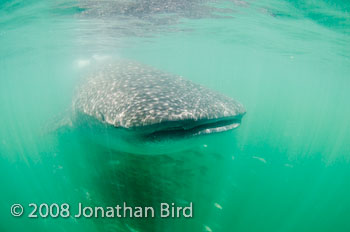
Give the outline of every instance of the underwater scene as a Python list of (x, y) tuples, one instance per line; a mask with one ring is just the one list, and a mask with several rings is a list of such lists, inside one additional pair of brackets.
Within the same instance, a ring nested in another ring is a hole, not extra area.
[(0, 232), (30, 231), (41, 232), (170, 232), (175, 231), (198, 232), (347, 232), (350, 228), (350, 2), (337, 0), (70, 0), (0, 0)]

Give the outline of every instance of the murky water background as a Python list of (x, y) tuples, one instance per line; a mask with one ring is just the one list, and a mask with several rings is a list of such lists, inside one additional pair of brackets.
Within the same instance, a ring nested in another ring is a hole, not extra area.
[[(31, 1), (0, 1), (0, 203), (1, 231), (225, 231), (348, 231), (350, 227), (350, 168), (349, 92), (350, 80), (350, 28), (349, 3), (345, 1), (203, 1)], [(84, 69), (94, 62), (101, 62), (108, 56), (132, 59), (187, 78), (237, 99), (245, 105), (247, 112), (240, 127), (231, 133), (211, 137), (190, 151), (160, 156), (140, 156), (109, 151), (87, 142), (75, 134), (57, 129), (64, 123), (76, 83)], [(81, 202), (92, 205), (111, 205), (125, 201), (135, 205), (156, 205), (163, 201), (186, 205), (189, 201), (194, 203), (194, 218), (165, 220), (155, 219), (41, 219), (15, 218), (10, 215), (10, 206), (15, 203), (73, 203)]]

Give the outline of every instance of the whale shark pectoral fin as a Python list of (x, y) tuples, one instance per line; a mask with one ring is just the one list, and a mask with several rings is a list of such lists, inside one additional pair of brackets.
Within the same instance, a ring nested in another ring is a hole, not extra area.
[(73, 126), (72, 116), (71, 115), (71, 111), (69, 110), (64, 111), (64, 112), (49, 119), (47, 123), (42, 127), (41, 132), (42, 135), (59, 133), (67, 131), (72, 130)]

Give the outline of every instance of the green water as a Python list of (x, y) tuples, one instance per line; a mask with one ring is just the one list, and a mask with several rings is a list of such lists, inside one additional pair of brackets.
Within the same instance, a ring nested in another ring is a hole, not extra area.
[[(3, 1), (0, 5), (0, 231), (242, 231), (350, 231), (350, 103), (350, 14), (350, 4), (346, 1), (182, 1), (168, 1), (167, 11), (162, 3), (128, 5), (126, 0), (115, 5), (108, 1)], [(205, 138), (191, 150), (166, 155), (144, 156), (106, 150), (82, 139), (73, 132), (57, 131), (69, 111), (73, 92), (86, 65), (107, 56), (132, 59), (187, 78), (238, 100), (248, 109), (240, 127), (230, 133)], [(143, 219), (27, 218), (31, 210), (28, 203), (69, 203), (73, 206), (80, 202), (89, 205), (103, 206), (114, 205), (125, 201), (132, 205), (157, 205), (161, 202), (173, 202), (183, 206), (193, 201), (194, 218), (167, 219), (153, 218)], [(25, 211), (23, 217), (12, 217), (9, 207), (16, 203), (23, 204)]]

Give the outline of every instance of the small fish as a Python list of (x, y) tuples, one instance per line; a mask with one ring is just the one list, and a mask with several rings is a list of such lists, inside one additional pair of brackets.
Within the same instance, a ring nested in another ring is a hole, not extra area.
[(222, 206), (220, 204), (216, 203), (214, 203), (214, 206), (219, 209), (222, 210)]
[(209, 226), (205, 225), (204, 226), (205, 231), (210, 232), (212, 232), (212, 230)]
[(263, 158), (255, 156), (251, 157), (254, 159), (256, 159), (264, 163), (267, 163), (267, 161)]

